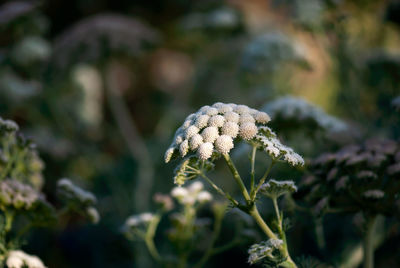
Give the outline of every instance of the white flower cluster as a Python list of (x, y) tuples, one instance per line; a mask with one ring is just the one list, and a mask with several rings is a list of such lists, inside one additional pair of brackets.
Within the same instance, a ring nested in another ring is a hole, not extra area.
[(256, 244), (252, 245), (248, 251), (249, 256), (248, 261), (251, 265), (257, 263), (265, 258), (267, 258), (270, 260), (274, 260), (273, 252), (278, 249), (283, 245), (283, 241), (279, 239), (269, 239), (268, 241), (264, 241), (258, 244)]
[(92, 205), (97, 202), (96, 201), (96, 197), (90, 192), (86, 191), (75, 185), (68, 179), (64, 178), (59, 180), (57, 184), (57, 189), (60, 196), (68, 201), (70, 200), (73, 201), (78, 201), (83, 204)]
[(171, 194), (180, 204), (184, 205), (188, 205), (192, 206), (196, 204), (196, 202), (203, 204), (211, 201), (213, 197), (212, 196), (208, 191), (203, 190), (204, 186), (202, 182), (196, 181), (191, 184), (187, 187), (174, 187), (171, 192)]
[(369, 190), (363, 193), (363, 196), (368, 199), (382, 199), (385, 195), (385, 194), (382, 190), (376, 189), (374, 190)]
[(0, 117), (0, 132), (13, 132), (18, 131), (19, 127), (18, 126), (14, 121), (10, 120), (5, 120)]
[(259, 127), (259, 134), (255, 136), (255, 140), (256, 140), (262, 144), (261, 148), (262, 147), (266, 153), (267, 153), (274, 159), (280, 159), (280, 158), (294, 166), (300, 166), (304, 165), (304, 159), (291, 148), (282, 144), (279, 140), (274, 132), (268, 127)]
[(294, 182), (292, 181), (279, 181), (272, 179), (271, 178), (268, 182), (263, 184), (260, 190), (261, 193), (269, 197), (274, 199), (278, 197), (287, 193), (292, 193), (297, 191), (297, 187), (296, 187)]
[(206, 160), (210, 158), (214, 152), (224, 154), (228, 154), (234, 146), (234, 138), (240, 138), (247, 141), (251, 140), (257, 135), (259, 126), (263, 126), (269, 122), (270, 118), (267, 113), (252, 109), (245, 105), (226, 104), (218, 102), (211, 106), (203, 106), (199, 111), (188, 116), (181, 127), (176, 131), (174, 140), (168, 149), (165, 154), (165, 162), (169, 162), (173, 156), (179, 152), (182, 158), (190, 152), (196, 152), (199, 159)]
[(39, 200), (40, 194), (34, 189), (30, 186), (22, 183), (14, 179), (8, 179), (0, 182), (0, 202), (2, 206), (10, 206), (16, 209), (24, 209), (28, 210), (32, 207), (35, 202)]
[(24, 267), (31, 268), (46, 268), (46, 267), (43, 263), (38, 257), (31, 255), (27, 254), (24, 252), (20, 250), (13, 250), (8, 253), (8, 255), (6, 263), (8, 268), (26, 268)]
[(277, 99), (265, 105), (262, 110), (267, 112), (275, 120), (292, 120), (300, 123), (303, 122), (313, 122), (322, 129), (326, 131), (333, 132), (339, 132), (343, 131), (347, 129), (347, 125), (345, 123), (338, 119), (325, 113), (322, 109), (299, 97), (286, 96)]
[(145, 212), (137, 215), (133, 215), (128, 218), (125, 223), (124, 227), (128, 229), (129, 230), (137, 228), (137, 227), (149, 224), (153, 219), (155, 215), (149, 212)]
[(86, 191), (79, 187), (75, 185), (67, 178), (62, 178), (64, 179), (59, 180), (57, 184), (57, 192), (61, 199), (63, 199), (70, 207), (76, 210), (82, 211), (89, 219), (92, 223), (96, 224), (100, 221), (100, 216), (97, 210), (94, 206), (97, 201), (96, 197), (90, 192)]

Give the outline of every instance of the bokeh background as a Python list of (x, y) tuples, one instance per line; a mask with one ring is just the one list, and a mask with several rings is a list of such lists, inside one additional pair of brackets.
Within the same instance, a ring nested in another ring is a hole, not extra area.
[[(265, 0), (202, 0), (195, 1), (173, 0), (136, 1), (120, 0), (43, 1), (5, 1), (0, 8), (0, 116), (17, 122), (25, 133), (34, 139), (46, 164), (45, 175), (45, 193), (50, 200), (54, 197), (55, 181), (62, 177), (68, 177), (96, 194), (102, 219), (98, 225), (92, 225), (77, 217), (68, 217), (50, 230), (38, 229), (31, 233), (24, 249), (28, 252), (40, 256), (49, 267), (137, 267), (138, 248), (144, 245), (127, 241), (121, 233), (120, 227), (129, 215), (153, 209), (152, 195), (157, 192), (168, 193), (173, 186), (173, 164), (163, 164), (163, 157), (176, 129), (188, 115), (204, 105), (216, 102), (233, 102), (259, 108), (279, 97), (290, 95), (299, 96), (319, 106), (328, 113), (341, 119), (349, 126), (346, 133), (317, 140), (309, 132), (285, 134), (284, 129), (275, 129), (288, 144), (303, 154), (306, 160), (326, 150), (332, 150), (345, 143), (376, 137), (398, 138), (400, 133), (400, 117), (390, 104), (400, 92), (400, 1), (288, 0), (281, 1)], [(294, 256), (313, 256), (333, 265), (337, 264), (346, 248), (359, 239), (347, 217), (327, 219), (328, 250), (321, 252), (314, 241), (311, 218), (301, 213), (291, 213), (293, 229), (288, 234)], [(377, 267), (396, 267), (400, 262), (394, 251), (400, 246), (399, 226), (395, 224), (387, 240), (376, 252)], [(247, 243), (213, 259), (206, 267), (246, 267)], [(273, 174), (298, 179), (302, 172), (278, 167)], [(230, 181), (224, 179), (224, 170), (217, 170), (218, 182), (232, 188)], [(229, 211), (221, 240), (229, 238)], [(162, 227), (155, 243), (163, 245)], [(247, 164), (238, 160), (240, 170), (247, 171)], [(269, 207), (264, 207), (265, 216), (272, 212)]]

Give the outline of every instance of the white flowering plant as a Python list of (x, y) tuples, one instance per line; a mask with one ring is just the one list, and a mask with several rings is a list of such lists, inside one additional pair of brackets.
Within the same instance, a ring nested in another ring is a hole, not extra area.
[[(293, 182), (281, 182), (273, 180), (266, 181), (273, 166), (278, 162), (285, 162), (293, 166), (302, 166), (304, 162), (303, 158), (289, 147), (282, 144), (276, 135), (267, 125), (270, 121), (270, 117), (267, 113), (250, 108), (245, 105), (217, 103), (211, 106), (203, 106), (199, 111), (188, 116), (181, 127), (176, 132), (172, 143), (165, 153), (165, 163), (180, 157), (184, 158), (176, 169), (174, 181), (176, 185), (181, 185), (190, 180), (200, 177), (206, 181), (220, 194), (230, 202), (231, 207), (239, 209), (252, 217), (267, 237), (267, 241), (263, 243), (265, 250), (256, 250), (257, 246), (252, 247), (249, 251), (249, 262), (279, 267), (297, 267), (289, 254), (283, 221), (283, 215), (278, 206), (278, 198), (285, 193), (289, 194), (297, 189)], [(207, 173), (214, 168), (215, 160), (219, 158), (224, 159), (243, 197), (244, 202), (238, 200), (234, 196), (218, 186), (212, 179), (208, 177)], [(231, 151), (235, 145), (243, 142), (249, 144), (252, 149), (250, 159), (250, 186), (246, 186), (230, 156)], [(261, 216), (255, 204), (260, 201), (260, 195), (264, 195), (270, 198), (273, 202), (276, 215), (276, 224), (271, 228)], [(258, 150), (264, 151), (271, 161), (264, 174), (257, 182), (255, 178), (255, 164), (256, 154)]]
[(96, 222), (100, 219), (98, 213), (94, 206), (97, 200), (92, 193), (87, 192), (72, 184), (68, 179), (59, 180), (58, 199), (64, 203), (59, 206), (55, 207), (47, 201), (42, 191), (42, 187), (44, 183), (42, 172), (44, 164), (40, 158), (34, 144), (20, 133), (18, 125), (14, 121), (0, 119), (0, 265), (2, 268), (5, 263), (10, 268), (20, 268), (24, 267), (35, 268), (41, 268), (45, 267), (41, 260), (37, 256), (32, 256), (20, 250), (20, 247), (25, 243), (24, 239), (24, 235), (34, 227), (43, 227), (52, 225), (56, 223), (58, 218), (66, 212), (73, 210), (82, 214), (89, 218), (92, 222)]
[[(203, 267), (210, 258), (227, 250), (240, 243), (246, 238), (242, 236), (242, 224), (236, 225), (236, 233), (233, 239), (222, 245), (217, 245), (227, 204), (226, 202), (219, 202), (214, 200), (210, 192), (204, 189), (203, 183), (196, 181), (185, 187), (174, 187), (171, 191), (169, 195), (157, 193), (153, 198), (158, 208), (155, 213), (147, 212), (128, 217), (122, 228), (123, 232), (127, 239), (134, 241), (139, 240), (144, 241), (147, 248), (151, 256), (159, 265), (167, 267), (174, 265), (181, 267)], [(166, 232), (166, 236), (173, 251), (168, 256), (160, 253), (154, 239), (160, 222), (167, 214), (169, 217), (170, 227)], [(199, 212), (206, 206), (211, 207), (213, 218), (205, 217), (200, 217)], [(198, 243), (198, 241), (206, 241), (206, 243)], [(201, 251), (200, 257), (196, 258), (192, 256), (198, 256)], [(175, 207), (177, 203), (177, 210), (173, 210)]]

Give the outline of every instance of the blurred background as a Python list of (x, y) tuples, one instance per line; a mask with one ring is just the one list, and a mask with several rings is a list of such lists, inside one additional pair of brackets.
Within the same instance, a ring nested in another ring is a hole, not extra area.
[[(163, 156), (176, 130), (187, 116), (202, 106), (216, 102), (237, 103), (260, 109), (277, 98), (290, 95), (301, 97), (344, 122), (348, 127), (345, 133), (314, 138), (313, 128), (303, 132), (285, 133), (285, 126), (274, 129), (284, 141), (302, 154), (306, 160), (326, 150), (332, 150), (345, 143), (372, 137), (398, 138), (400, 133), (399, 115), (391, 105), (393, 99), (400, 94), (400, 1), (288, 0), (228, 0), (224, 1), (208, 0), (195, 1), (173, 0), (136, 1), (120, 0), (6, 1), (0, 6), (0, 116), (17, 122), (25, 133), (34, 139), (45, 162), (45, 193), (50, 200), (54, 197), (55, 181), (62, 177), (68, 177), (97, 195), (102, 219), (98, 226), (90, 225), (78, 218), (68, 218), (50, 230), (38, 229), (30, 235), (25, 251), (41, 257), (48, 267), (136, 267), (137, 244), (127, 241), (120, 232), (120, 227), (128, 215), (153, 210), (152, 195), (157, 192), (168, 193), (173, 186), (173, 171), (175, 164), (164, 164)], [(327, 230), (328, 251), (318, 251), (307, 215), (292, 213), (293, 225), (289, 238), (293, 256), (313, 256), (335, 265), (342, 254), (345, 240), (355, 241), (359, 238), (345, 218), (339, 219), (350, 227), (337, 230), (337, 219), (328, 221)], [(244, 244), (212, 259), (206, 267), (230, 267), (247, 267), (247, 249), (250, 244)], [(392, 250), (400, 246), (398, 224), (388, 241), (376, 253), (377, 267), (389, 267), (399, 261)], [(302, 172), (278, 167), (273, 174), (293, 179), (299, 179)], [(219, 182), (233, 188), (228, 180), (224, 181), (224, 172), (216, 170)], [(248, 171), (247, 162), (238, 159), (239, 170)], [(157, 235), (156, 244), (163, 245), (162, 230)], [(223, 229), (222, 240), (230, 235), (227, 224)], [(267, 205), (264, 209), (265, 216), (272, 212)], [(240, 147), (235, 153), (242, 154)]]

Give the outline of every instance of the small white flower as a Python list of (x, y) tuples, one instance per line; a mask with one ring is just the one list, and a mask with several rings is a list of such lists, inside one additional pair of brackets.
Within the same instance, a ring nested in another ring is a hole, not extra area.
[(225, 120), (228, 121), (236, 123), (240, 122), (239, 121), (239, 114), (238, 114), (235, 112), (228, 112), (224, 114)]
[(178, 134), (175, 138), (175, 143), (176, 145), (180, 145), (183, 141), (184, 139), (182, 135), (180, 134)]
[(219, 136), (218, 131), (219, 130), (215, 127), (208, 127), (204, 129), (201, 134), (204, 142), (211, 142), (211, 143), (215, 141), (215, 139)]
[(212, 195), (207, 191), (201, 191), (197, 196), (197, 198), (198, 202), (203, 203), (210, 202), (212, 199)]
[(6, 263), (8, 268), (21, 268), (25, 267), (32, 268), (46, 268), (46, 267), (43, 263), (38, 257), (31, 255), (28, 254), (20, 250), (11, 250), (13, 251), (9, 251)]
[(147, 213), (143, 213), (139, 215), (141, 221), (146, 223), (152, 221), (152, 220), (154, 216), (152, 213), (146, 212)]
[(203, 139), (201, 135), (199, 134), (195, 134), (192, 138), (191, 136), (190, 142), (189, 140), (190, 149), (195, 150), (203, 143)]
[(256, 135), (258, 131), (257, 126), (253, 123), (248, 122), (240, 125), (239, 130), (239, 136), (245, 140), (249, 140), (256, 136)]
[(188, 140), (185, 139), (180, 145), (179, 150), (182, 157), (184, 157), (188, 152), (189, 148), (189, 144)]
[(257, 123), (265, 124), (271, 121), (271, 119), (269, 115), (267, 113), (263, 112), (256, 111), (256, 114), (255, 112), (254, 117)]
[(200, 131), (199, 128), (195, 127), (197, 126), (192, 125), (188, 127), (185, 131), (185, 135), (186, 139), (189, 139)]
[(222, 127), (224, 125), (225, 119), (222, 115), (215, 115), (211, 117), (208, 122), (208, 126), (213, 127)]
[(248, 123), (246, 122), (255, 123), (255, 119), (249, 114), (242, 114), (241, 116), (240, 114), (239, 123), (241, 124)]
[(193, 120), (188, 119), (186, 120), (185, 120), (182, 126), (183, 129), (185, 129), (189, 127), (190, 125), (191, 127), (192, 121)]
[(201, 129), (207, 126), (209, 118), (211, 118), (208, 115), (204, 114), (198, 116), (195, 122), (195, 126), (199, 128), (200, 129)]
[(190, 193), (197, 193), (201, 191), (204, 187), (203, 183), (200, 182), (200, 181), (196, 181), (194, 182), (188, 186), (188, 189)]
[(234, 109), (235, 112), (239, 114), (245, 114), (250, 112), (250, 110), (248, 106), (244, 105), (237, 105)]
[(174, 147), (169, 147), (171, 148), (168, 148), (165, 154), (164, 159), (167, 164), (171, 159), (174, 153), (175, 149)]
[(227, 135), (222, 135), (218, 137), (215, 142), (215, 147), (217, 151), (223, 154), (226, 154), (230, 152), (230, 151), (234, 146), (232, 137)]
[(385, 194), (382, 190), (376, 189), (374, 190), (369, 190), (363, 193), (363, 196), (368, 199), (380, 199), (384, 197), (385, 195)]
[(185, 205), (189, 205), (191, 206), (195, 204), (196, 200), (195, 196), (192, 195), (188, 195), (184, 197), (181, 202), (183, 202), (181, 203)]
[(218, 114), (218, 110), (215, 108), (211, 107), (209, 108), (205, 111), (205, 115), (206, 114), (210, 116), (212, 116)]
[(212, 108), (210, 106), (206, 105), (202, 107), (199, 109), (199, 111), (200, 113), (205, 114), (206, 114), (209, 108)]
[(221, 129), (221, 134), (223, 135), (227, 135), (233, 137), (231, 138), (236, 138), (238, 134), (239, 130), (239, 125), (237, 123), (231, 122), (226, 122)]
[(139, 218), (135, 215), (136, 216), (131, 216), (126, 220), (125, 225), (130, 228), (133, 228), (139, 226), (140, 222)]
[(212, 143), (208, 142), (207, 142), (200, 145), (198, 151), (198, 155), (201, 160), (206, 160), (212, 156), (213, 151), (214, 147)]
[(182, 187), (174, 187), (171, 192), (171, 194), (174, 198), (178, 199), (182, 199), (186, 196), (188, 195), (188, 190), (186, 188)]
[(230, 106), (226, 104), (223, 105), (217, 108), (219, 113), (223, 114), (233, 111), (233, 108)]

